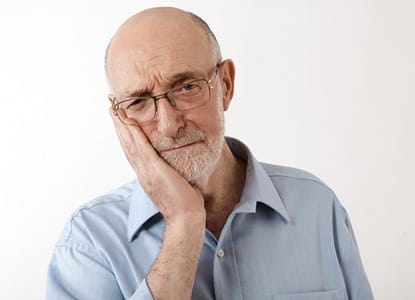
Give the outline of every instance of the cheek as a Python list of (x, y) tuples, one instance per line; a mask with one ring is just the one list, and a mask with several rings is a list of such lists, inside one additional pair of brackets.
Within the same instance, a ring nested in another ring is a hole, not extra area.
[[(212, 138), (217, 138), (218, 135), (223, 135), (224, 119), (224, 113), (220, 103), (212, 101), (199, 108), (185, 112), (182, 117), (183, 117), (185, 126), (190, 127), (195, 127), (201, 130), (207, 134), (209, 140), (212, 140)], [(151, 142), (159, 140), (161, 138), (160, 134), (157, 129), (157, 122), (151, 122), (142, 126), (143, 131), (149, 140)]]
[(157, 130), (157, 126), (154, 122), (150, 122), (150, 123), (142, 125), (141, 128), (143, 132), (152, 145), (154, 145), (153, 141), (155, 141), (159, 139), (159, 135)]
[(204, 131), (205, 131), (208, 136), (222, 134), (224, 125), (224, 117), (222, 108), (215, 103), (211, 103), (211, 105), (200, 114), (198, 119), (195, 119), (195, 125)]

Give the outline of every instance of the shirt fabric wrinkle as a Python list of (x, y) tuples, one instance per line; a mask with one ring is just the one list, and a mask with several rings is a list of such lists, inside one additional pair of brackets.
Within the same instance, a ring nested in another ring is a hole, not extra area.
[[(353, 232), (346, 212), (331, 189), (312, 174), (297, 169), (258, 162), (247, 147), (238, 140), (227, 137), (226, 141), (235, 155), (246, 161), (247, 170), (244, 188), (240, 200), (228, 218), (218, 240), (207, 230), (198, 266), (191, 299), (267, 299), (372, 300), (373, 296), (361, 262)], [(49, 267), (46, 299), (65, 299), (72, 297), (79, 299), (153, 299), (145, 278), (160, 250), (165, 227), (164, 219), (136, 179), (78, 209), (67, 224), (57, 244)], [(76, 287), (76, 290), (67, 291), (67, 286)]]

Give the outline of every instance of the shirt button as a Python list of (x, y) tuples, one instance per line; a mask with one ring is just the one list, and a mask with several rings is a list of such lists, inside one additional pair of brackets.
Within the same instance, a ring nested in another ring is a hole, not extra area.
[(219, 249), (217, 252), (217, 256), (221, 258), (223, 258), (225, 254), (223, 249)]

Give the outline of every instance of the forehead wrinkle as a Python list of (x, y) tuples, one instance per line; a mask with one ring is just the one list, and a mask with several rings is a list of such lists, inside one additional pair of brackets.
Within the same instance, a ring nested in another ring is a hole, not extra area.
[[(186, 41), (177, 43), (185, 37), (180, 35), (173, 44), (170, 39), (161, 40), (156, 43), (143, 43), (143, 36), (131, 44), (120, 56), (123, 64), (118, 63), (119, 68), (129, 69), (129, 79), (121, 83), (125, 88), (120, 87), (122, 97), (137, 96), (145, 94), (159, 94), (166, 91), (179, 81), (188, 78), (193, 78), (197, 79), (205, 77), (208, 70), (203, 70), (207, 67), (206, 62), (202, 64), (199, 56), (190, 55), (183, 49), (197, 48), (195, 44), (184, 47)], [(199, 49), (195, 49), (194, 53), (206, 52)]]
[[(171, 88), (173, 84), (174, 84), (187, 79), (205, 79), (202, 72), (194, 71), (183, 71), (185, 72), (181, 72), (166, 76), (165, 80), (162, 80), (166, 83), (160, 83), (161, 87)], [(155, 94), (153, 93), (152, 92), (152, 88), (141, 87), (141, 88), (138, 87), (133, 89), (132, 90), (127, 88), (121, 92), (121, 98), (137, 97), (138, 96), (145, 94)], [(152, 87), (156, 84), (151, 84)]]
[[(183, 31), (181, 26), (177, 28), (173, 27), (171, 23), (161, 26), (156, 26), (153, 31), (143, 26), (136, 26), (118, 33), (113, 42), (109, 58), (109, 70), (115, 72), (112, 74), (115, 90), (123, 91), (123, 94), (133, 94), (127, 90), (137, 90), (136, 87), (144, 87), (148, 89), (155, 87), (162, 89), (171, 81), (179, 77), (190, 76), (194, 76), (190, 72), (192, 68), (204, 69), (209, 67), (211, 58), (208, 43), (205, 42), (206, 36), (200, 34), (200, 28), (195, 28), (189, 31)], [(207, 70), (203, 71), (196, 74), (203, 76)], [(178, 74), (168, 75), (176, 72), (181, 73), (189, 72), (187, 74)]]

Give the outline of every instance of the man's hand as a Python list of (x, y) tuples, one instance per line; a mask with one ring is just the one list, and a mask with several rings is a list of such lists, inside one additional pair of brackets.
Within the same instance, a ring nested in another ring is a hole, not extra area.
[(165, 218), (166, 222), (172, 221), (176, 218), (195, 216), (202, 217), (205, 211), (203, 198), (199, 190), (193, 187), (177, 172), (162, 159), (152, 145), (138, 123), (133, 119), (126, 119), (123, 111), (120, 109), (116, 112), (127, 121), (129, 125), (123, 124), (118, 117), (112, 115), (116, 131), (126, 156), (137, 175), (138, 179), (146, 192)]
[[(144, 189), (163, 216), (166, 222), (166, 228), (160, 253), (147, 276), (147, 283), (154, 297), (159, 299), (190, 299), (199, 258), (204, 239), (206, 215), (203, 198), (199, 190), (193, 187), (177, 172), (160, 157), (137, 122), (132, 119), (127, 119), (129, 126), (122, 123), (111, 108), (110, 111), (115, 127), (118, 136), (124, 151), (140, 182)], [(116, 112), (124, 119), (126, 114), (120, 109)]]

